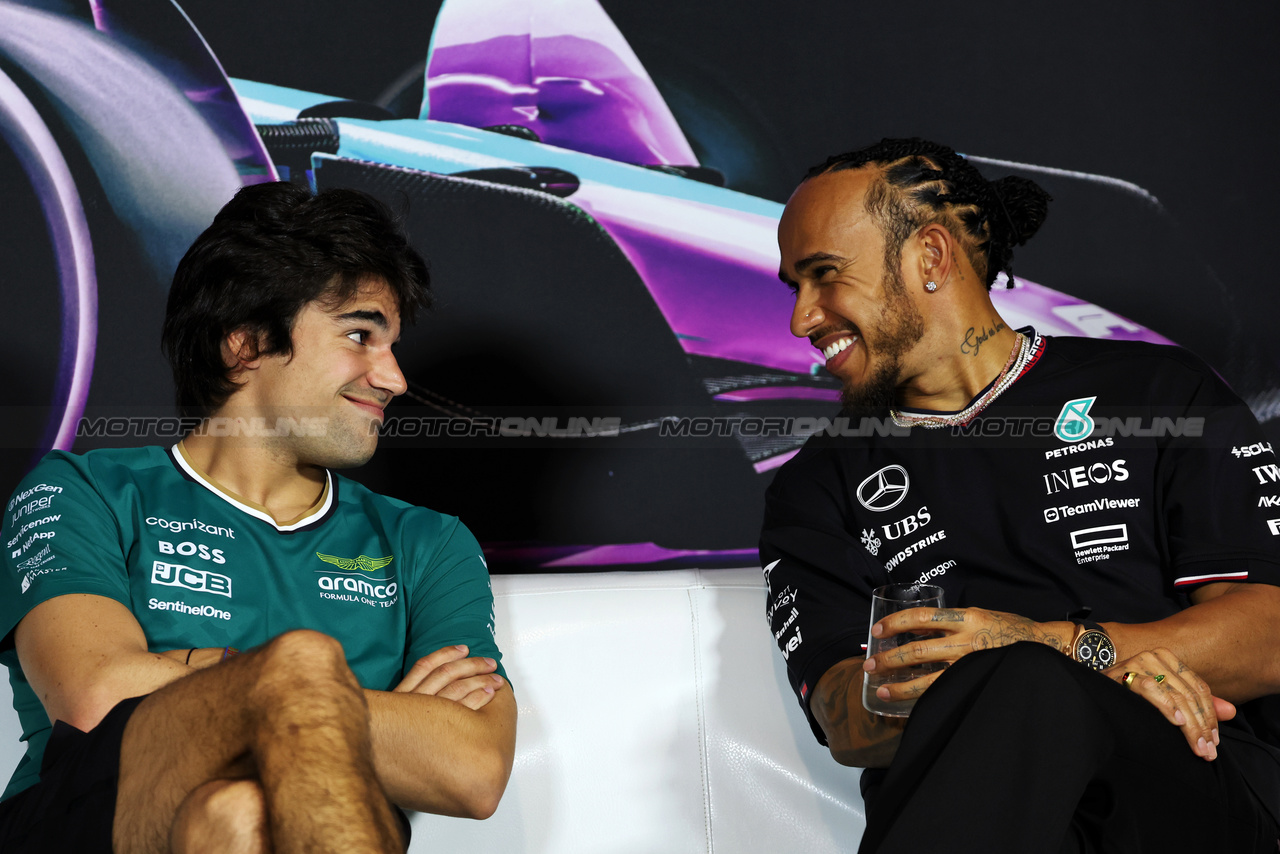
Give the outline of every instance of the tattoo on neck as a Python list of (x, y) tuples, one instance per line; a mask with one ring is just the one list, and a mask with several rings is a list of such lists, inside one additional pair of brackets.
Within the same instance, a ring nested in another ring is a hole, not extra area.
[(1008, 327), (1002, 321), (994, 321), (994, 327), (987, 327), (980, 333), (972, 326), (966, 332), (965, 338), (960, 347), (961, 352), (967, 355), (977, 356), (983, 343), (987, 341), (1001, 331)]

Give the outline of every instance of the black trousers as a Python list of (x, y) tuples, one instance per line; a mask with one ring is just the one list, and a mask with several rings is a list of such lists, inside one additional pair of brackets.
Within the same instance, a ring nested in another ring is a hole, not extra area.
[(859, 854), (1048, 852), (1142, 852), (1216, 854), (1276, 853), (1279, 832), (1274, 814), (1280, 804), (1263, 805), (1280, 793), (1280, 754), (1245, 734), (1222, 726), (1218, 760), (1207, 762), (1193, 753), (1181, 733), (1146, 700), (1042, 644), (1023, 643), (966, 656), (940, 677), (914, 708), (898, 753), (882, 782), (866, 791), (868, 821)]

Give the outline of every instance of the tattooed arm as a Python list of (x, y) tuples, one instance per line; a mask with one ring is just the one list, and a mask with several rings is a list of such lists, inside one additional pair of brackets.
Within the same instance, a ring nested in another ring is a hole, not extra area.
[[(1070, 656), (1075, 627), (1073, 623), (1066, 621), (1040, 623), (1018, 615), (979, 608), (946, 608), (938, 609), (916, 608), (892, 614), (872, 626), (872, 632), (877, 638), (907, 631), (934, 636), (884, 651), (863, 663), (865, 672), (908, 666), (928, 661), (951, 664), (971, 652), (1000, 647), (1023, 641), (1039, 642)], [(881, 686), (877, 695), (886, 700), (899, 700), (920, 696), (942, 672), (937, 671), (913, 680)]]
[(867, 711), (860, 700), (863, 681), (862, 656), (842, 661), (830, 668), (816, 685), (810, 708), (826, 736), (831, 754), (838, 763), (856, 767), (888, 767), (897, 751), (906, 719), (877, 715)]

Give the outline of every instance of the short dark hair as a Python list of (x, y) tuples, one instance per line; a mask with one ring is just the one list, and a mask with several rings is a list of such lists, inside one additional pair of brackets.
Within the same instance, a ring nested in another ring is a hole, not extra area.
[(182, 414), (205, 417), (224, 404), (237, 387), (224, 360), (222, 345), (227, 335), (238, 330), (249, 331), (255, 356), (292, 354), (292, 325), (302, 308), (318, 298), (339, 306), (354, 297), (364, 279), (377, 278), (385, 282), (397, 300), (402, 322), (411, 325), (419, 309), (430, 305), (429, 278), (425, 261), (414, 249), (388, 209), (373, 197), (351, 189), (328, 189), (315, 194), (300, 186), (279, 182), (242, 187), (192, 245), (178, 265), (168, 297), (161, 344), (173, 372), (177, 402)]
[(959, 240), (978, 276), (990, 290), (999, 271), (1004, 271), (1012, 284), (1012, 250), (1032, 237), (1045, 220), (1051, 198), (1037, 183), (1014, 175), (989, 183), (966, 158), (947, 146), (917, 138), (885, 139), (871, 146), (834, 156), (808, 170), (806, 180), (826, 173), (874, 165), (883, 167), (879, 178), (868, 190), (865, 207), (880, 225), (886, 240), (886, 263), (897, 265), (904, 241), (924, 225), (937, 222), (945, 226)]

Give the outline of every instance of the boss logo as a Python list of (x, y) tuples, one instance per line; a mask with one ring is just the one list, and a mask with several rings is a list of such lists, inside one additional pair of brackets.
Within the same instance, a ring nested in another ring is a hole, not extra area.
[(183, 542), (175, 544), (161, 539), (158, 543), (158, 549), (160, 553), (169, 555), (192, 556), (197, 556), (206, 561), (211, 561), (216, 564), (226, 564), (223, 549), (210, 549), (207, 545), (190, 542)]
[(1047, 494), (1054, 494), (1061, 491), (1075, 489), (1092, 485), (1104, 484), (1112, 481), (1121, 482), (1128, 479), (1129, 474), (1125, 466), (1126, 460), (1120, 459), (1109, 463), (1099, 462), (1084, 466), (1079, 466), (1043, 475)]
[(227, 576), (182, 565), (154, 561), (151, 579), (152, 583), (168, 586), (180, 587), (191, 590), (225, 596), (231, 598), (231, 579)]

